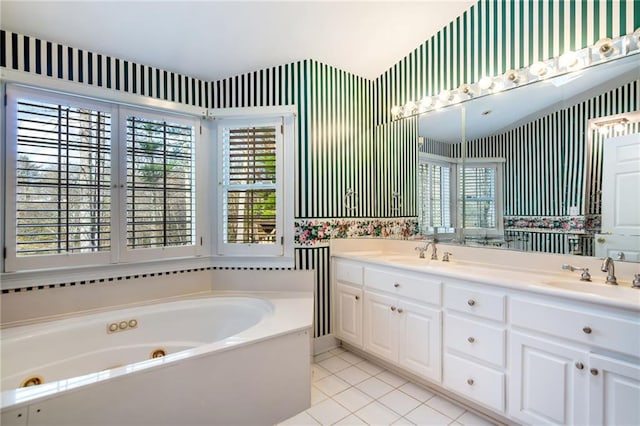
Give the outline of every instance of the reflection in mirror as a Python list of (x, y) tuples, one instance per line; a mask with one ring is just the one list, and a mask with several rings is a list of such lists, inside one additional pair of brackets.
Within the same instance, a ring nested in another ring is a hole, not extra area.
[[(621, 125), (611, 125), (609, 130), (617, 136), (638, 132), (638, 94), (640, 54), (625, 57), (567, 74), (485, 96), (422, 115), (419, 120), (419, 137), (425, 141), (419, 146), (420, 158), (435, 158), (452, 168), (448, 190), (452, 227), (463, 225), (456, 234), (456, 239), (464, 243), (531, 251), (596, 255), (594, 235), (600, 232), (602, 217), (602, 160), (607, 142), (603, 134), (594, 127), (594, 122), (615, 117), (625, 117), (627, 121)], [(437, 228), (425, 225), (420, 227), (425, 234), (432, 234)], [(465, 127), (458, 127), (464, 106)], [(630, 247), (630, 251), (640, 252), (640, 247)], [(638, 196), (638, 190), (628, 196)], [(633, 255), (623, 260), (634, 260)]]

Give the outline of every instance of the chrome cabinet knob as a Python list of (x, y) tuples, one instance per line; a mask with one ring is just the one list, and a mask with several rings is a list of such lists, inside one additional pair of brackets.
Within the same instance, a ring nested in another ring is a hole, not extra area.
[(584, 369), (584, 364), (580, 362), (576, 362), (575, 365), (577, 369), (582, 370)]
[(395, 284), (394, 282), (394, 287), (397, 288), (401, 285), (400, 284), (396, 282)]
[(467, 302), (467, 304), (470, 306), (474, 306), (476, 302), (474, 301), (476, 300), (470, 299)]
[(472, 379), (468, 379), (467, 382), (468, 386), (469, 384), (470, 386), (474, 384), (474, 380)]
[(398, 308), (397, 312), (401, 314), (402, 312), (403, 314), (403, 309), (402, 308)]
[(391, 308), (391, 311), (396, 311), (396, 307), (395, 306), (391, 306), (390, 310)]
[(359, 296), (356, 295), (355, 298), (355, 300), (359, 300)]
[(467, 340), (469, 343), (473, 343), (475, 342), (475, 338), (473, 337), (468, 337)]
[(586, 326), (582, 329), (585, 334), (590, 334), (592, 333), (592, 329), (590, 327)]
[(590, 368), (590, 372), (593, 376), (597, 376), (599, 372), (598, 369), (592, 368), (591, 370)]

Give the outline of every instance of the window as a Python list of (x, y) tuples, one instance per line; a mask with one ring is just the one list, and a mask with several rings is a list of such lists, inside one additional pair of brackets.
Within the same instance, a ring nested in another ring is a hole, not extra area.
[(500, 195), (502, 166), (496, 162), (489, 162), (478, 160), (473, 160), (460, 168), (459, 191), (462, 201), (461, 205), (462, 213), (462, 224), (466, 234), (501, 234), (503, 226), (502, 221), (502, 201)]
[(419, 206), (419, 224), (421, 233), (426, 235), (433, 234), (449, 233), (453, 232), (451, 210), (451, 181), (453, 165), (445, 161), (438, 161), (421, 154), (418, 168), (419, 190), (418, 196)]
[(257, 265), (264, 259), (286, 262), (290, 267), (293, 259), (293, 166), (285, 168), (284, 164), (293, 164), (294, 117), (289, 114), (238, 118), (223, 118), (217, 121), (218, 159), (218, 212), (217, 255), (234, 257), (238, 262), (247, 261), (253, 257), (252, 265)]
[(195, 119), (143, 109), (123, 108), (113, 104), (17, 86), (7, 86), (7, 127), (5, 239), (6, 251), (5, 271), (10, 271), (105, 264), (170, 257), (195, 255), (196, 236), (195, 211)]
[(193, 125), (168, 121), (138, 114), (126, 116), (127, 178), (127, 228), (126, 233), (128, 249), (150, 248), (191, 245), (195, 244), (195, 233), (194, 212), (195, 208), (194, 165), (194, 130)]

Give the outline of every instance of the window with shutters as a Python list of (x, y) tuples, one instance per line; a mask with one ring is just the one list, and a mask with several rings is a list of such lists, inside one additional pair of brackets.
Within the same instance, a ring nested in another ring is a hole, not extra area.
[(194, 164), (194, 126), (188, 122), (180, 122), (138, 113), (126, 115), (126, 158), (127, 168), (126, 203), (126, 230), (127, 250), (195, 245), (195, 187)]
[(501, 164), (494, 162), (485, 162), (476, 160), (465, 165), (459, 169), (459, 192), (461, 197), (462, 223), (466, 234), (470, 235), (477, 234), (496, 234), (502, 232), (502, 202), (500, 197), (501, 175), (502, 169)]
[(282, 196), (282, 166), (280, 158), (283, 142), (284, 122), (281, 118), (255, 119), (227, 119), (220, 122), (218, 126), (219, 141), (221, 142), (219, 175), (220, 187), (219, 197), (221, 209), (221, 222), (219, 228), (219, 254), (247, 254), (277, 256), (283, 254), (283, 223), (281, 210)]
[(453, 164), (428, 158), (425, 156), (421, 156), (418, 169), (418, 185), (419, 219), (420, 231), (425, 235), (451, 233), (454, 231), (452, 223), (452, 200), (451, 196), (452, 188), (451, 182), (452, 176)]
[(116, 104), (12, 85), (7, 87), (7, 130), (5, 212), (5, 272), (90, 265), (98, 265), (173, 257), (196, 255), (195, 190), (195, 119), (147, 109), (124, 108)]

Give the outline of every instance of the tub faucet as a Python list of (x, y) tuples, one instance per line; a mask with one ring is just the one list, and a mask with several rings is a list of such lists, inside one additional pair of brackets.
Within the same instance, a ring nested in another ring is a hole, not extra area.
[(611, 257), (605, 257), (601, 267), (601, 271), (607, 273), (606, 284), (617, 285), (617, 280), (615, 276), (615, 271), (614, 262)]

